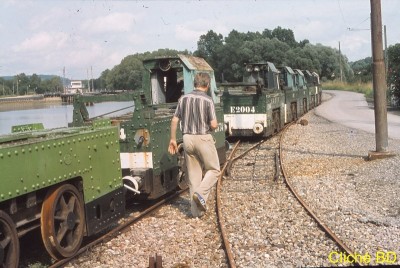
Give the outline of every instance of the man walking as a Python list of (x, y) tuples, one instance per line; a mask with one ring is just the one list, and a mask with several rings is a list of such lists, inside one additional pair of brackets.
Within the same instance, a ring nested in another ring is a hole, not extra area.
[[(212, 187), (214, 186), (218, 179), (220, 172), (220, 168), (219, 161), (214, 139), (210, 133), (218, 126), (213, 99), (206, 94), (210, 86), (210, 77), (208, 73), (197, 73), (194, 79), (194, 84), (195, 90), (179, 99), (177, 108), (171, 121), (171, 136), (168, 149), (169, 153), (173, 154), (177, 153), (176, 130), (180, 119), (181, 121), (181, 128), (183, 135), (183, 141), (187, 170), (191, 200), (191, 212), (194, 217), (201, 217), (206, 210), (206, 202)], [(203, 178), (203, 167), (205, 173)]]

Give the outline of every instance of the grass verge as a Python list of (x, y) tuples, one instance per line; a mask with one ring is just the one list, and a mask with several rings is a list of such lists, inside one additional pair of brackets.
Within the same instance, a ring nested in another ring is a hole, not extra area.
[(372, 82), (366, 83), (358, 83), (352, 84), (340, 82), (334, 82), (328, 81), (330, 82), (324, 82), (322, 85), (324, 90), (339, 90), (356, 92), (364, 94), (367, 99), (373, 99), (373, 89)]

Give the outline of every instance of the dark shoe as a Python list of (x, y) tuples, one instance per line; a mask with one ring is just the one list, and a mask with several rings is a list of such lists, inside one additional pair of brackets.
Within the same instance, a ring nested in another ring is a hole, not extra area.
[(195, 192), (192, 197), (194, 201), (197, 205), (199, 210), (204, 211), (205, 213), (206, 209), (206, 202), (202, 196), (196, 192)]

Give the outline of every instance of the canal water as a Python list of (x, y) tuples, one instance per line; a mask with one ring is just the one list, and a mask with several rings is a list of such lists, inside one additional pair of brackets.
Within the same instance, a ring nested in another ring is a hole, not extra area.
[[(18, 125), (34, 123), (42, 123), (46, 129), (51, 128), (67, 127), (68, 123), (72, 122), (73, 108), (71, 104), (68, 105), (60, 103), (38, 103), (22, 105), (20, 104), (6, 106), (0, 103), (0, 129), (0, 135), (11, 133), (11, 126)], [(133, 101), (128, 102), (112, 102), (96, 103), (92, 106), (86, 106), (90, 117), (100, 116), (114, 111), (124, 109), (106, 116), (115, 116), (129, 112), (133, 112)]]

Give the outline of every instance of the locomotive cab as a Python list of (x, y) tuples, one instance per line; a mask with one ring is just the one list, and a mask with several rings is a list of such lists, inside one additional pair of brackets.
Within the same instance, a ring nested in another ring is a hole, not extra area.
[(314, 77), (310, 71), (309, 70), (305, 70), (303, 71), (305, 79), (309, 94), (309, 103), (310, 109), (313, 109), (316, 105), (318, 102), (318, 100), (316, 98), (318, 92), (315, 87), (314, 84)]
[(243, 77), (243, 83), (254, 83), (261, 86), (262, 90), (275, 90), (279, 89), (279, 72), (276, 68), (274, 64), (270, 62), (262, 62), (258, 63), (251, 63), (245, 64), (245, 69), (246, 71)]
[(267, 62), (260, 62), (258, 63), (251, 63), (245, 64), (245, 74), (243, 78), (243, 82), (231, 83), (222, 83), (221, 86), (223, 89), (222, 99), (224, 108), (224, 120), (227, 136), (238, 137), (267, 137), (280, 130), (281, 124), (281, 101), (284, 95), (279, 90), (279, 72), (275, 67), (273, 63)]
[(298, 86), (296, 83), (296, 75), (292, 68), (287, 66), (285, 66), (278, 68), (280, 71), (280, 81), (283, 85), (282, 89), (285, 95), (284, 108), (284, 122), (285, 124), (296, 120), (301, 113), (300, 109), (301, 105), (298, 99)]
[(316, 105), (317, 105), (321, 104), (322, 100), (322, 89), (319, 76), (316, 72), (312, 72), (313, 80), (314, 87), (316, 92)]
[(301, 70), (297, 69), (295, 69), (295, 77), (298, 90), (298, 98), (300, 99), (300, 103), (299, 104), (301, 105), (300, 109), (300, 113), (301, 111), (303, 115), (304, 114), (308, 112), (310, 100), (308, 89), (306, 85), (305, 76)]
[[(186, 188), (186, 178), (184, 172), (184, 154), (182, 145), (177, 155), (170, 155), (167, 151), (169, 141), (170, 123), (179, 99), (182, 95), (190, 93), (194, 90), (193, 80), (197, 72), (207, 72), (211, 79), (211, 88), (208, 92), (215, 102), (217, 118), (221, 126), (215, 130), (213, 134), (216, 141), (216, 145), (221, 164), (225, 161), (225, 139), (222, 122), (223, 117), (219, 99), (216, 93), (216, 86), (213, 69), (201, 58), (185, 55), (179, 55), (174, 57), (163, 57), (145, 60), (143, 64), (145, 69), (142, 89), (135, 95), (135, 110), (131, 120), (121, 123), (120, 127), (127, 134), (121, 142), (121, 164), (124, 180), (135, 194), (134, 198), (145, 199), (155, 199), (179, 187)], [(178, 146), (182, 141), (182, 134), (178, 128), (177, 135)]]

